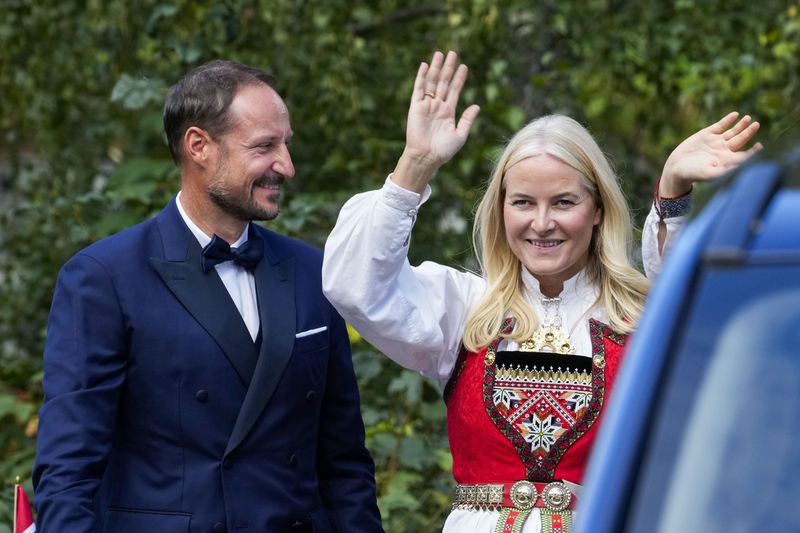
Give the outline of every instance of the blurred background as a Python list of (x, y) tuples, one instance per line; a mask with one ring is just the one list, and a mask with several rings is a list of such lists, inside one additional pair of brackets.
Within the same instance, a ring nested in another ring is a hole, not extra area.
[[(500, 147), (517, 129), (536, 116), (555, 112), (571, 115), (590, 129), (617, 169), (639, 226), (647, 212), (654, 183), (669, 152), (685, 137), (734, 109), (762, 121), (759, 139), (766, 144), (797, 140), (800, 127), (800, 6), (797, 1), (609, 0), (229, 0), (214, 2), (179, 0), (0, 0), (0, 533), (10, 531), (14, 476), (21, 475), (29, 493), (41, 389), (41, 356), (53, 287), (59, 268), (68, 257), (87, 244), (158, 213), (179, 188), (178, 172), (170, 160), (162, 130), (161, 115), (166, 89), (192, 67), (211, 59), (227, 58), (265, 68), (277, 76), (278, 89), (289, 106), (295, 136), (290, 147), (298, 174), (287, 190), (282, 215), (267, 226), (322, 247), (343, 202), (355, 192), (379, 187), (402, 151), (408, 98), (418, 65), (436, 50), (456, 49), (471, 71), (461, 104), (478, 103), (483, 108), (466, 146), (436, 177), (433, 196), (416, 225), (411, 252), (412, 264), (427, 259), (474, 269), (470, 240), (473, 209)], [(369, 446), (376, 460), (381, 512), (388, 532), (436, 531), (448, 510), (452, 483), (443, 401), (434, 383), (389, 362), (351, 332)]]

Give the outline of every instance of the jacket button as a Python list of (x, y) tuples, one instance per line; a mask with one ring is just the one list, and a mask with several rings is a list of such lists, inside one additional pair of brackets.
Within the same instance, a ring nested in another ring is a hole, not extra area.
[(298, 460), (297, 456), (294, 454), (292, 454), (288, 459), (287, 463), (288, 461), (289, 466), (294, 466), (297, 464)]
[(227, 530), (226, 525), (220, 522), (214, 524), (212, 529), (214, 533), (225, 533)]
[(203, 390), (202, 389), (197, 391), (195, 396), (197, 401), (202, 402), (206, 402), (208, 398), (208, 392), (205, 390)]
[(225, 469), (231, 469), (233, 465), (233, 460), (229, 457), (224, 459), (222, 464)]
[(305, 397), (306, 401), (312, 401), (316, 399), (317, 394), (315, 390), (309, 390), (306, 395)]

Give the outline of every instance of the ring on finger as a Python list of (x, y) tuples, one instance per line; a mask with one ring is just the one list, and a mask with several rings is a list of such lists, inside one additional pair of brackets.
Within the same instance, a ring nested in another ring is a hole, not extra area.
[(430, 97), (435, 99), (436, 96), (434, 92), (430, 91), (425, 91), (424, 93), (424, 97)]

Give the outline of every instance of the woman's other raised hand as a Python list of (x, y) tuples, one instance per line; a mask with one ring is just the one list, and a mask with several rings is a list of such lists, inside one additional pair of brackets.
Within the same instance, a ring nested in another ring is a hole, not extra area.
[(710, 180), (736, 167), (763, 146), (758, 142), (749, 149), (743, 149), (753, 138), (759, 129), (759, 123), (747, 115), (738, 120), (739, 112), (731, 112), (717, 122), (697, 132), (686, 139), (674, 150), (666, 161), (660, 182), (658, 193), (661, 198), (676, 198), (690, 191), (693, 183)]

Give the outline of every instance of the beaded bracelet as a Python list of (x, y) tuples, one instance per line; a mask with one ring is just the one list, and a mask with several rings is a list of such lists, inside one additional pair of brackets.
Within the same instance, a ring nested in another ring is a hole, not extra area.
[(667, 218), (672, 218), (686, 215), (692, 210), (692, 188), (684, 194), (677, 197), (663, 197), (659, 196), (660, 176), (655, 185), (653, 196), (653, 200), (655, 209), (661, 223)]

